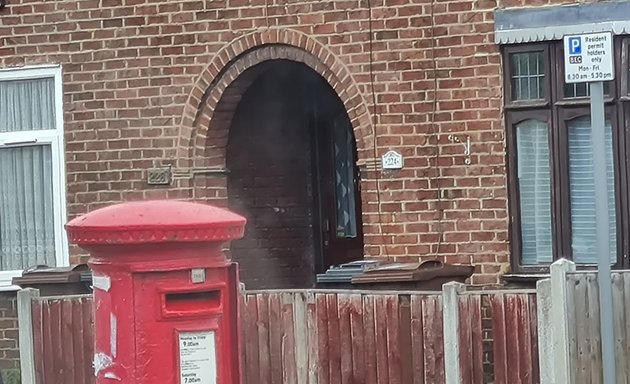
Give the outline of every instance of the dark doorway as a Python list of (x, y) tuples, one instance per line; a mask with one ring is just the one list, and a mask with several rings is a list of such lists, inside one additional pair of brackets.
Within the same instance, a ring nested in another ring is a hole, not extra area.
[(241, 265), (241, 279), (248, 289), (262, 288), (313, 287), (316, 273), (323, 271), (332, 265), (363, 258), (363, 241), (358, 170), (356, 164), (356, 146), (351, 125), (341, 100), (324, 79), (304, 64), (275, 59), (248, 70), (260, 73), (245, 91), (236, 109), (229, 134), (226, 158), (228, 171), (228, 198), (230, 208), (248, 218), (245, 237), (231, 245), (231, 256)]
[(359, 176), (356, 160), (356, 145), (351, 124), (343, 105), (334, 93), (331, 97), (327, 88), (322, 87), (318, 89), (323, 92), (318, 96), (313, 121), (312, 135), (315, 148), (313, 154), (315, 158), (313, 170), (315, 183), (314, 184), (320, 216), (320, 227), (321, 263), (317, 272), (321, 272), (332, 265), (336, 265), (363, 258), (363, 241)]

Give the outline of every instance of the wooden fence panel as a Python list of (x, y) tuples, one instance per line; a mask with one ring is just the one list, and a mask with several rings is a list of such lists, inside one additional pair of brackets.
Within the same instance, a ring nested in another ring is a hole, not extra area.
[(481, 305), (481, 294), (464, 294), (459, 297), (459, 340), (460, 344), (459, 355), (460, 366), (463, 384), (483, 384), (483, 347)]
[[(602, 383), (602, 351), (598, 278), (596, 271), (576, 271), (574, 262), (559, 259), (551, 267), (551, 279), (539, 283), (538, 292), (541, 299), (540, 318), (548, 320), (539, 324), (541, 328), (541, 342), (549, 343), (550, 347), (544, 348), (542, 358), (554, 363), (545, 366), (544, 377), (546, 383), (562, 382), (591, 383)], [(630, 270), (612, 272), (612, 287), (614, 342), (617, 383), (630, 383), (630, 363), (627, 358), (630, 354), (630, 298)]]
[[(599, 290), (596, 271), (581, 271), (566, 274), (566, 283), (572, 295), (567, 298), (570, 318), (574, 320), (569, 329), (570, 366), (577, 382), (603, 383), (602, 366), (599, 308)], [(627, 360), (630, 350), (630, 297), (630, 274), (627, 270), (612, 273), (613, 315), (617, 382), (622, 383), (630, 382), (630, 364)]]
[(36, 384), (44, 384), (44, 363), (46, 354), (44, 352), (44, 322), (43, 309), (44, 305), (38, 301), (32, 303), (33, 336), (33, 360), (35, 367), (35, 380)]
[(245, 382), (253, 382), (254, 379), (262, 381), (260, 376), (255, 377), (254, 374), (259, 375), (260, 369), (260, 358), (259, 354), (260, 350), (258, 344), (259, 338), (257, 320), (258, 307), (257, 298), (254, 296), (244, 296), (242, 300), (243, 306), (242, 315), (242, 345), (243, 343), (242, 351), (244, 355), (243, 362), (243, 376)]
[(375, 298), (375, 320), (376, 348), (377, 382), (379, 384), (388, 384), (388, 368), (389, 364), (387, 344), (386, 304), (385, 303), (386, 297), (378, 294)]
[(536, 297), (534, 293), (492, 293), (488, 293), (491, 309), (491, 328), (493, 344), (494, 384), (535, 384), (540, 382), (540, 373), (538, 365), (538, 347)]
[(338, 313), (339, 319), (339, 331), (340, 337), (339, 341), (340, 351), (341, 375), (341, 384), (348, 384), (353, 382), (353, 369), (352, 358), (353, 354), (352, 347), (352, 339), (350, 313), (350, 309), (351, 303), (349, 294), (338, 294), (338, 305), (339, 309)]
[(411, 318), (410, 316), (411, 322), (410, 326), (411, 332), (411, 355), (413, 356), (412, 360), (413, 384), (421, 384), (425, 383), (425, 345), (424, 330), (423, 307), (422, 297), (414, 295), (411, 298)]
[(616, 352), (617, 361), (616, 359), (618, 369), (621, 370), (621, 377), (617, 378), (623, 383), (630, 383), (630, 362), (627, 361), (627, 356), (630, 356), (630, 305), (625, 303), (630, 303), (630, 273), (624, 274), (613, 275), (613, 280), (615, 284), (613, 288), (613, 293), (617, 295), (614, 301), (613, 306), (617, 308), (623, 308), (623, 311), (620, 311), (619, 316), (616, 316), (615, 331), (619, 331), (617, 338), (622, 338), (623, 342)]
[(364, 316), (364, 311), (362, 297), (358, 294), (353, 294), (350, 298), (350, 320), (352, 351), (352, 378), (354, 383), (366, 383), (366, 372), (365, 339)]
[(268, 296), (269, 314), (269, 321), (268, 326), (269, 332), (268, 336), (270, 368), (271, 378), (270, 383), (281, 383), (283, 379), (282, 373), (284, 369), (282, 362), (283, 358), (282, 353), (282, 343), (285, 338), (288, 331), (283, 329), (280, 319), (280, 294)]
[[(602, 371), (601, 341), (600, 330), (600, 320), (599, 293), (596, 276), (592, 274), (587, 276), (586, 283), (587, 300), (586, 301), (587, 307), (585, 312), (579, 313), (579, 316), (575, 316), (577, 328), (586, 329), (587, 333), (581, 336), (590, 346), (588, 355), (591, 359), (590, 364), (590, 379), (588, 382), (592, 384), (599, 384), (603, 382)], [(579, 339), (575, 345), (580, 345)], [(573, 336), (570, 341), (573, 341)]]
[(445, 379), (444, 368), (444, 347), (443, 328), (442, 305), (442, 300), (441, 296), (436, 295), (434, 296), (421, 296), (423, 323), (424, 325), (422, 335), (424, 348), (424, 361), (425, 383), (444, 383)]
[[(246, 338), (244, 355), (246, 384), (269, 382), (273, 384), (375, 384), (431, 383), (438, 384), (444, 383), (441, 301), (439, 294), (417, 295), (389, 293), (366, 294), (349, 291), (338, 292), (328, 291), (262, 291), (247, 293), (243, 301), (241, 317)], [(264, 354), (258, 365), (246, 363)], [(261, 310), (261, 305), (265, 306), (267, 310)]]
[[(586, 318), (593, 315), (598, 316), (598, 313), (589, 313), (589, 304), (592, 305), (595, 303), (589, 303), (588, 296), (588, 283), (585, 281), (574, 280), (576, 276), (567, 276), (571, 287), (571, 279), (575, 284), (573, 294), (573, 301), (576, 313), (582, 313), (570, 327), (570, 340), (573, 339), (569, 348), (571, 360), (575, 368), (573, 372), (575, 380), (579, 382), (591, 382), (591, 373), (593, 366), (591, 351), (595, 345), (596, 341), (590, 337), (588, 326), (592, 322)], [(600, 382), (600, 379), (595, 382)]]
[(67, 296), (65, 297), (52, 297), (34, 298), (32, 305), (33, 327), (33, 340), (36, 384), (58, 383), (79, 384), (94, 383), (94, 376), (92, 368), (93, 348), (92, 296)]
[[(442, 297), (440, 293), (403, 293), (301, 290), (246, 292), (241, 301), (242, 358), (245, 384), (440, 384), (445, 383)], [(489, 363), (485, 361), (484, 338), (493, 339), (491, 360), (494, 366), (494, 383), (529, 384), (539, 383), (535, 296), (531, 293), (498, 293), (466, 292), (459, 297), (460, 354), (463, 382), (467, 384), (485, 383), (484, 370)], [(33, 330), (37, 384), (61, 383), (70, 384), (87, 384), (95, 382), (92, 371), (93, 341), (92, 297), (88, 296), (62, 298), (35, 298), (32, 304)], [(594, 297), (585, 289), (584, 303)], [(619, 347), (628, 351), (627, 343)], [(491, 317), (484, 324), (484, 316)]]
[(376, 345), (376, 332), (375, 311), (374, 302), (375, 298), (366, 294), (363, 298), (364, 320), (365, 332), (364, 330), (365, 342), (366, 370), (366, 384), (377, 384), (377, 368)]
[(327, 354), (329, 371), (328, 372), (329, 384), (341, 384), (341, 354), (340, 343), (339, 320), (339, 311), (337, 299), (337, 294), (330, 293), (326, 294), (327, 316), (328, 339), (326, 343), (327, 347)]

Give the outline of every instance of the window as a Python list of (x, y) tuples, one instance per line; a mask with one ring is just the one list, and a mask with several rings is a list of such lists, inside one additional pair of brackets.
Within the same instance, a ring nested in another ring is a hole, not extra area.
[[(504, 57), (505, 104), (509, 170), (512, 263), (514, 271), (541, 271), (556, 259), (564, 257), (583, 265), (593, 265), (597, 263), (595, 244), (595, 215), (593, 154), (590, 139), (589, 84), (565, 84), (562, 41), (506, 46), (503, 51)], [(630, 240), (630, 232), (627, 231), (630, 213), (630, 200), (628, 180), (630, 145), (626, 131), (630, 126), (630, 77), (628, 59), (630, 38), (616, 38), (615, 43), (617, 75), (615, 81), (605, 83), (607, 159), (611, 262), (616, 267), (630, 267), (627, 256)]]
[(65, 265), (67, 261), (67, 242), (63, 230), (65, 215), (65, 186), (63, 152), (63, 131), (61, 69), (57, 67), (0, 70), (0, 289), (10, 287), (11, 278), (20, 274), (23, 269), (40, 265)]
[(337, 117), (333, 122), (333, 138), (335, 169), (336, 224), (337, 226), (335, 234), (339, 238), (357, 238), (357, 230), (355, 188), (356, 183), (355, 172), (354, 139), (352, 134), (350, 122), (345, 114)]

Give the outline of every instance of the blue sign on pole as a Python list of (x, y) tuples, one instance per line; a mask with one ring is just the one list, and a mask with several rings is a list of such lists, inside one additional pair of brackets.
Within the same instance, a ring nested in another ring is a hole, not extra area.
[(572, 55), (577, 55), (581, 54), (581, 37), (577, 36), (575, 37), (571, 37), (568, 39), (570, 52), (569, 54)]

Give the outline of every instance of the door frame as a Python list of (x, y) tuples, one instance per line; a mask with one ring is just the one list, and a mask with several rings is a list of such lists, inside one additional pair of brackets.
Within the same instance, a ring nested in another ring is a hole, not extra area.
[[(311, 165), (312, 169), (313, 212), (314, 250), (315, 259), (313, 265), (316, 273), (324, 273), (328, 267), (326, 249), (324, 243), (326, 234), (332, 238), (327, 241), (334, 242), (335, 231), (332, 227), (337, 225), (336, 206), (325, 207), (325, 199), (322, 182), (323, 168), (327, 165), (331, 168), (335, 166), (334, 152), (330, 154), (332, 158), (323, 160), (321, 142), (322, 129), (334, 129), (334, 127), (325, 127), (326, 124), (331, 125), (339, 116), (348, 120), (348, 128), (352, 137), (353, 145), (352, 151), (355, 181), (353, 179), (354, 195), (356, 209), (355, 218), (356, 216), (357, 237), (356, 241), (360, 242), (362, 250), (364, 246), (364, 242), (361, 191), (360, 184), (360, 173), (357, 163), (358, 156), (355, 136), (345, 108), (337, 108), (333, 114), (324, 119), (319, 118), (317, 109), (318, 103), (314, 102), (313, 117), (310, 128), (312, 155)], [(333, 196), (328, 198), (334, 205), (337, 201), (335, 184), (333, 183), (329, 192)], [(327, 232), (324, 227), (326, 211), (330, 211), (332, 216)], [(326, 139), (334, 140), (334, 136), (331, 131), (326, 133)], [(331, 143), (331, 150), (335, 145)]]

